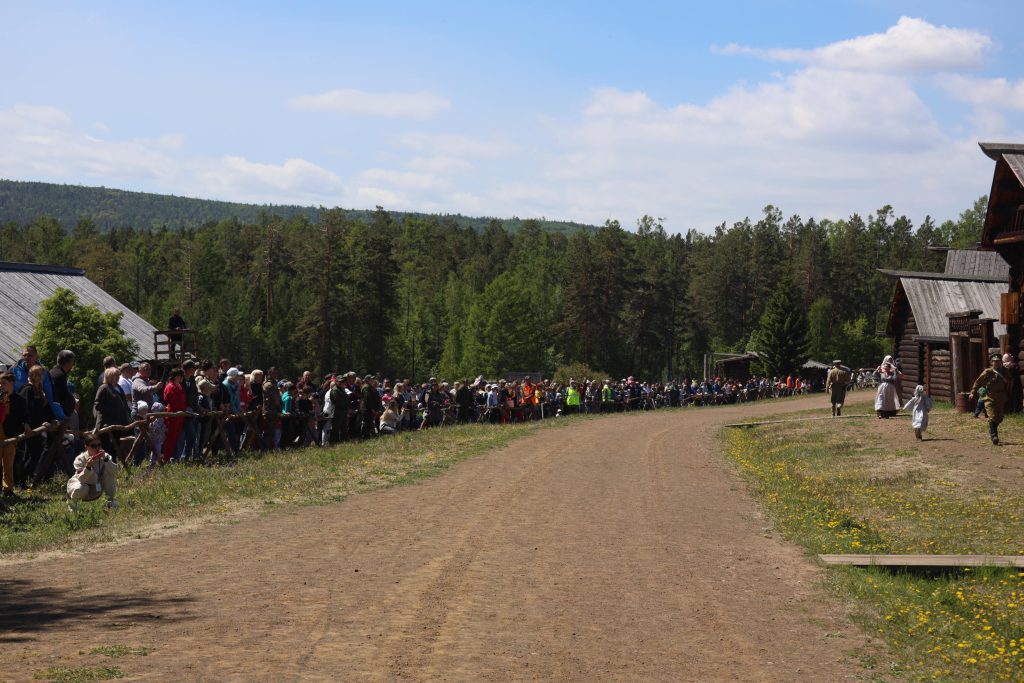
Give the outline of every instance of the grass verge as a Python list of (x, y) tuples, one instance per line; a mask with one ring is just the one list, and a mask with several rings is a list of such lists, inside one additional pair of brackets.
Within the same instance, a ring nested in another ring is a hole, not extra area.
[[(1024, 554), (1024, 497), (1015, 486), (954, 477), (920, 449), (895, 447), (882, 441), (871, 419), (781, 424), (726, 431), (727, 451), (772, 516), (780, 533), (815, 553)], [(918, 680), (963, 681), (1024, 681), (1024, 571), (990, 570), (927, 575), (872, 569), (834, 568), (827, 573), (829, 585), (842, 596), (855, 598), (861, 609), (858, 618), (863, 627), (886, 638), (893, 660), (886, 672)], [(980, 426), (968, 416), (943, 415), (944, 433), (954, 437), (941, 450), (978, 451)], [(1013, 433), (1024, 427), (1024, 420), (1011, 416), (1007, 426)], [(1000, 457), (1019, 457), (1019, 453), (1009, 449), (999, 451)]]
[(468, 425), (408, 433), (321, 449), (315, 448), (283, 451), (270, 454), (245, 454), (227, 466), (201, 467), (173, 465), (151, 470), (137, 470), (128, 476), (121, 472), (117, 497), (121, 507), (115, 511), (106, 510), (102, 500), (80, 504), (77, 513), (69, 513), (63, 500), (64, 481), (55, 481), (13, 503), (11, 511), (0, 516), (0, 554), (81, 547), (143, 533), (157, 524), (169, 528), (198, 519), (221, 516), (244, 509), (300, 504), (322, 504), (341, 500), (351, 494), (415, 481), (436, 474), (469, 457), (499, 447), (538, 430), (590, 418), (576, 417), (513, 425)]

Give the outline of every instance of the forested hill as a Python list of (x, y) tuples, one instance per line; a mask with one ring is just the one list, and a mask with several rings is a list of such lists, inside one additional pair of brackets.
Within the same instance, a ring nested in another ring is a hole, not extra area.
[[(0, 222), (29, 223), (40, 217), (53, 218), (69, 230), (81, 220), (89, 218), (100, 231), (128, 227), (139, 230), (197, 228), (207, 223), (236, 218), (240, 223), (256, 223), (262, 214), (290, 218), (301, 215), (311, 222), (318, 221), (320, 210), (315, 207), (292, 205), (257, 205), (119, 190), (108, 188), (6, 180), (0, 179)], [(445, 222), (460, 228), (471, 228), (481, 233), (493, 219), (486, 217), (469, 217), (456, 214), (439, 217)], [(593, 226), (572, 222), (541, 220), (537, 221), (543, 231), (571, 234), (581, 229), (594, 230)], [(522, 225), (522, 218), (500, 218), (503, 227), (514, 234)], [(356, 221), (370, 220), (371, 210), (353, 210), (347, 213)], [(392, 217), (399, 222), (408, 217), (426, 218), (426, 213), (391, 212)]]

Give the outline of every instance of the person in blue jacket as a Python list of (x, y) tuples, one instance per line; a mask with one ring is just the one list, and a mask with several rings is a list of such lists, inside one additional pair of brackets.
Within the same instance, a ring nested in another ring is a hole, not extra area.
[[(19, 391), (29, 382), (29, 370), (36, 365), (45, 366), (40, 359), (36, 347), (28, 345), (24, 347), (21, 360), (11, 370), (15, 376), (15, 392)], [(47, 401), (50, 405), (54, 418), (60, 421), (66, 420), (67, 416), (61, 404), (54, 399), (54, 392), (50, 375), (47, 371), (43, 378), (43, 388)]]

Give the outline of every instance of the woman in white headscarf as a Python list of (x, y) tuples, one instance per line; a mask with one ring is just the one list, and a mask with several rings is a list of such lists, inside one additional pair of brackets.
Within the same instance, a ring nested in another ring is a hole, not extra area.
[(896, 415), (900, 408), (899, 395), (899, 382), (901, 374), (893, 362), (892, 355), (887, 355), (880, 366), (876, 369), (879, 379), (875, 402), (875, 410), (879, 419), (888, 418)]

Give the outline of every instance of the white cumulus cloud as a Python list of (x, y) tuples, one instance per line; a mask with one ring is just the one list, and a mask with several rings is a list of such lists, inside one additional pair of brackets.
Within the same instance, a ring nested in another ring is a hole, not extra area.
[(902, 16), (896, 24), (884, 32), (860, 36), (811, 49), (770, 48), (766, 49), (731, 44), (714, 50), (723, 54), (749, 54), (766, 60), (812, 64), (838, 69), (902, 72), (941, 71), (954, 71), (979, 68), (992, 45), (991, 37), (976, 30), (934, 25), (925, 20)]
[(451, 104), (449, 100), (429, 92), (370, 92), (348, 88), (341, 88), (318, 94), (300, 96), (292, 99), (290, 103), (293, 109), (312, 111), (322, 111), (367, 116), (423, 119), (432, 117), (450, 108)]
[(1011, 109), (1024, 111), (1024, 79), (1016, 81), (1011, 81), (1004, 78), (983, 78), (973, 77), (956, 74), (950, 74), (939, 78), (939, 84), (949, 95), (958, 100), (967, 102), (978, 107)]

